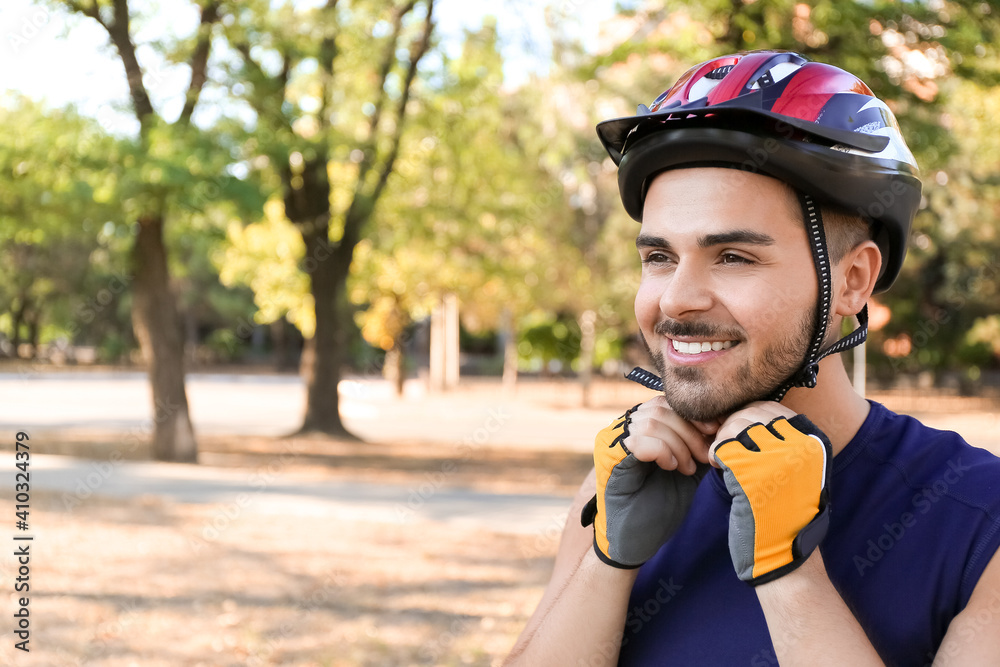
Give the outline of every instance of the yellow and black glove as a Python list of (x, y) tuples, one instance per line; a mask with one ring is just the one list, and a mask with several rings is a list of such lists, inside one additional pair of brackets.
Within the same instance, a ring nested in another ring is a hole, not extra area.
[(630, 569), (638, 567), (651, 558), (678, 529), (690, 506), (699, 482), (710, 468), (707, 464), (699, 464), (695, 474), (690, 476), (676, 471), (664, 470), (654, 463), (638, 461), (626, 446), (632, 415), (639, 406), (635, 406), (600, 432), (595, 439), (594, 458), (597, 481), (597, 494), (584, 508), (581, 518), (583, 526), (595, 525), (594, 549), (602, 561), (617, 568)]
[(829, 481), (832, 457), (831, 445), (827, 437), (805, 416), (797, 415), (790, 419), (778, 418), (765, 425), (755, 424), (742, 431), (736, 438), (722, 442), (716, 449), (715, 456), (722, 469), (725, 483), (733, 499), (730, 516), (729, 545), (734, 566), (740, 579), (755, 586), (778, 578), (792, 571), (802, 564), (825, 537), (829, 522)]

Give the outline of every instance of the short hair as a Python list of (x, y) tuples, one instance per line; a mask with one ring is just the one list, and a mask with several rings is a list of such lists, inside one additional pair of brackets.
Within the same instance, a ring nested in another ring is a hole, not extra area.
[(831, 264), (836, 264), (849, 252), (866, 240), (873, 240), (873, 235), (871, 227), (863, 218), (856, 214), (833, 206), (823, 205), (821, 211), (827, 242), (828, 252)]
[[(836, 264), (850, 251), (866, 240), (874, 240), (874, 235), (870, 224), (857, 214), (830, 204), (822, 203), (820, 208), (827, 244), (827, 251), (831, 264)], [(789, 215), (801, 218), (803, 213), (798, 197), (797, 191), (787, 182), (776, 179), (785, 186), (788, 195), (787, 199)], [(880, 245), (880, 250), (884, 250)]]

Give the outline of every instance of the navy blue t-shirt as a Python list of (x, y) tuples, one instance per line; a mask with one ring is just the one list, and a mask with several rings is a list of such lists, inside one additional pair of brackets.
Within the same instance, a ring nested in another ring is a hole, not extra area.
[[(834, 459), (830, 486), (831, 524), (821, 550), (829, 577), (887, 665), (929, 665), (953, 618), (965, 607), (981, 574), (1000, 544), (1000, 459), (985, 450), (969, 446), (958, 434), (928, 428), (911, 417), (898, 415), (875, 402), (857, 435)], [(631, 595), (619, 665), (747, 665), (757, 667), (777, 664), (771, 638), (753, 588), (736, 577), (727, 544), (730, 498), (718, 469), (712, 471), (700, 484), (691, 510), (678, 532), (640, 571)]]

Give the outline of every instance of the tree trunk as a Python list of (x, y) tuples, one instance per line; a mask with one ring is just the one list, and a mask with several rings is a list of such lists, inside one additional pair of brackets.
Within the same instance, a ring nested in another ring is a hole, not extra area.
[[(302, 147), (307, 150), (290, 152), (288, 165), (281, 168), (286, 217), (298, 227), (307, 248), (303, 269), (309, 277), (315, 310), (315, 333), (303, 353), (302, 370), (307, 386), (307, 403), (301, 431), (318, 431), (340, 437), (357, 439), (344, 428), (339, 413), (338, 383), (349, 329), (352, 324), (347, 304), (346, 285), (354, 251), (361, 238), (363, 224), (368, 222), (393, 170), (399, 151), (407, 105), (419, 62), (430, 46), (434, 0), (427, 0), (423, 31), (411, 42), (401, 81), (388, 84), (401, 47), (399, 38), (405, 17), (417, 6), (413, 0), (395, 10), (387, 47), (380, 58), (373, 52), (377, 70), (376, 93), (366, 135), (354, 153), (361, 153), (353, 195), (339, 222), (343, 223), (331, 245), (330, 226), (329, 137), (343, 138), (342, 131), (333, 129), (327, 104), (336, 99), (334, 69), (340, 48), (335, 36), (328, 35), (320, 43), (320, 137), (326, 137)], [(298, 59), (298, 49), (277, 49), (282, 65), (281, 74), (270, 78), (253, 59), (249, 42), (235, 45), (249, 68), (273, 84), (268, 103), (258, 104), (258, 113), (286, 126), (290, 120), (281, 103), (287, 99), (289, 76)], [(334, 23), (335, 2), (331, 1), (325, 7)], [(390, 117), (381, 123), (384, 110), (390, 109)], [(398, 97), (389, 91), (399, 91)]]
[(383, 375), (393, 385), (396, 396), (401, 397), (404, 395), (406, 372), (406, 362), (405, 345), (402, 340), (396, 340), (392, 348), (386, 352), (384, 371)]
[[(132, 321), (134, 331), (149, 370), (154, 406), (153, 435), (153, 455), (157, 460), (197, 462), (197, 447), (190, 418), (184, 382), (184, 345), (175, 299), (170, 290), (166, 251), (163, 237), (164, 207), (161, 202), (159, 208), (138, 219), (138, 231), (132, 251), (133, 289)], [(144, 72), (138, 61), (130, 29), (130, 10), (128, 0), (114, 0), (113, 3), (67, 3), (73, 10), (93, 19), (105, 29), (120, 58), (125, 71), (134, 113), (139, 125), (143, 148), (149, 148), (149, 131), (158, 118), (144, 83)], [(191, 79), (177, 127), (188, 127), (205, 82), (212, 38), (212, 27), (220, 18), (218, 2), (210, 0), (201, 8), (201, 18), (193, 53), (190, 61)]]
[(299, 369), (307, 387), (306, 408), (300, 433), (319, 432), (340, 438), (359, 440), (344, 427), (340, 416), (338, 388), (346, 347), (346, 270), (338, 265), (340, 257), (335, 246), (330, 243), (330, 185), (327, 173), (328, 155), (319, 149), (314, 157), (293, 167), (291, 163), (282, 172), (286, 217), (296, 225), (303, 238), (305, 251), (302, 267), (308, 277), (315, 310), (315, 333), (305, 343)]
[(41, 314), (37, 308), (31, 312), (30, 316), (27, 320), (28, 326), (28, 339), (31, 346), (30, 359), (34, 360), (38, 358), (40, 345), (40, 326)]
[(292, 357), (291, 344), (286, 326), (286, 321), (282, 318), (274, 321), (269, 325), (272, 345), (272, 360), (276, 371), (281, 372), (290, 370), (295, 367)]
[(20, 348), (21, 344), (21, 330), (24, 318), (25, 306), (25, 299), (22, 297), (17, 308), (12, 314), (13, 323), (12, 328), (12, 338), (11, 342), (13, 347), (14, 358), (21, 358)]
[(197, 462), (197, 447), (190, 419), (184, 381), (184, 345), (174, 296), (170, 289), (166, 253), (163, 235), (163, 214), (151, 214), (138, 220), (138, 231), (132, 252), (133, 272), (133, 303), (132, 312), (133, 328), (147, 365), (151, 384), (154, 409), (152, 448), (154, 459), (162, 461)]
[(337, 279), (328, 236), (328, 226), (323, 223), (310, 226), (300, 226), (306, 250), (305, 270), (310, 279), (310, 290), (314, 299), (315, 313), (315, 333), (306, 343), (302, 359), (302, 374), (307, 386), (307, 404), (301, 432), (315, 431), (341, 438), (359, 440), (345, 428), (340, 417), (338, 388), (346, 344), (342, 310), (346, 296), (343, 282)]

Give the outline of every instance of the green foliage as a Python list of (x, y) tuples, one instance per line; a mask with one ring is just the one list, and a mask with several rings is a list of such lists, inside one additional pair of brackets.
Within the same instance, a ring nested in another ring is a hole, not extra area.
[(306, 338), (313, 334), (315, 327), (315, 315), (307, 277), (298, 267), (304, 256), (304, 245), (300, 235), (284, 216), (282, 204), (278, 201), (272, 201), (265, 206), (263, 220), (247, 225), (234, 221), (228, 226), (226, 242), (213, 254), (213, 260), (219, 272), (221, 282), (231, 288), (246, 286), (252, 291), (256, 312), (252, 319), (259, 324), (267, 324), (286, 317)]
[(46, 113), (39, 105), (22, 98), (9, 98), (0, 109), (0, 122), (5, 128), (0, 138), (0, 310), (8, 314), (5, 330), (0, 333), (9, 340), (45, 343), (60, 337), (71, 337), (88, 322), (77, 321), (77, 313), (107, 309), (118, 295), (106, 292), (99, 297), (105, 303), (88, 303), (88, 294), (80, 287), (100, 285), (116, 268), (113, 256), (115, 241), (109, 232), (122, 223), (118, 208), (97, 196), (116, 176), (114, 168), (108, 169), (102, 155), (116, 155), (121, 145), (103, 134), (95, 121), (79, 116), (71, 109)]
[(488, 20), (479, 31), (468, 33), (459, 59), (443, 57), (440, 71), (434, 71), (420, 90), (420, 106), (404, 139), (405, 156), (378, 213), (378, 226), (358, 248), (351, 292), (353, 302), (372, 304), (361, 317), (368, 340), (392, 340), (409, 321), (425, 317), (445, 292), (459, 295), (464, 325), (475, 332), (498, 328), (506, 313), (527, 327), (534, 312), (562, 312), (573, 318), (588, 309), (599, 313), (603, 340), (614, 340), (628, 329), (637, 268), (632, 240), (635, 225), (618, 212), (613, 169), (604, 163), (592, 134), (595, 117), (568, 111), (591, 94), (592, 83), (577, 80), (574, 72), (554, 67), (547, 78), (534, 80), (515, 90), (505, 87), (495, 28)]
[(468, 34), (460, 58), (442, 57), (441, 68), (430, 73), (419, 90), (416, 108), (404, 137), (401, 160), (367, 238), (358, 246), (350, 289), (352, 302), (371, 305), (361, 316), (363, 331), (370, 342), (385, 347), (412, 321), (426, 316), (445, 293), (456, 293), (461, 299), (463, 322), (472, 332), (497, 328), (505, 309), (519, 316), (542, 302), (554, 306), (558, 303), (562, 268), (573, 263), (570, 257), (557, 262), (559, 233), (567, 220), (563, 184), (546, 169), (543, 131), (535, 117), (535, 100), (505, 90), (495, 27), (487, 23), (480, 31)]
[(581, 332), (579, 326), (574, 318), (565, 314), (554, 317), (538, 314), (545, 319), (528, 326), (520, 333), (518, 344), (518, 352), (523, 367), (527, 370), (548, 370), (552, 361), (558, 361), (562, 367), (568, 368), (580, 355)]
[(985, 365), (996, 362), (1000, 357), (1000, 316), (995, 314), (977, 319), (967, 333), (965, 337), (963, 350), (969, 363), (980, 365)]
[(214, 331), (206, 338), (205, 345), (215, 360), (226, 362), (231, 362), (237, 360), (244, 351), (245, 341), (238, 337), (236, 333), (230, 329), (219, 329)]
[[(379, 358), (449, 292), (460, 296), (464, 329), (485, 336), (511, 314), (521, 330), (522, 359), (574, 361), (579, 352), (579, 315), (597, 312), (596, 364), (614, 356), (635, 326), (631, 308), (639, 271), (633, 240), (638, 227), (620, 208), (615, 170), (594, 136), (594, 123), (648, 103), (694, 62), (741, 49), (786, 48), (855, 72), (892, 106), (922, 168), (925, 200), (899, 282), (882, 300), (892, 311), (887, 325), (871, 334), (870, 359), (885, 372), (998, 365), (996, 312), (1000, 310), (1000, 139), (993, 126), (1000, 115), (1000, 10), (985, 2), (724, 0), (627, 3), (595, 43), (580, 44), (554, 5), (549, 16), (555, 46), (549, 70), (515, 89), (504, 81), (501, 47), (493, 21), (466, 35), (460, 55), (421, 60), (393, 173), (380, 191), (380, 166), (389, 160), (411, 51), (393, 50), (382, 81), (383, 51), (395, 36), (393, 4), (375, 0), (326, 7), (254, 0), (224, 4), (211, 85), (227, 101), (209, 127), (147, 119), (138, 138), (114, 138), (70, 109), (49, 112), (26, 100), (7, 98), (0, 107), (0, 292), (0, 334), (8, 338), (68, 339), (101, 347), (106, 358), (121, 358), (134, 345), (129, 328), (131, 246), (136, 218), (148, 209), (166, 212), (170, 267), (181, 308), (216, 356), (234, 358), (242, 351), (251, 326), (287, 319), (308, 337), (316, 327), (305, 252), (303, 219), (286, 209), (311, 178), (326, 194), (300, 206), (328, 216), (331, 247), (343, 240), (348, 215), (371, 216), (353, 253), (347, 293), (369, 347), (354, 343), (354, 352)], [(150, 46), (170, 63), (186, 62), (196, 45), (193, 35)], [(424, 3), (398, 21), (400, 48), (420, 34)]]

